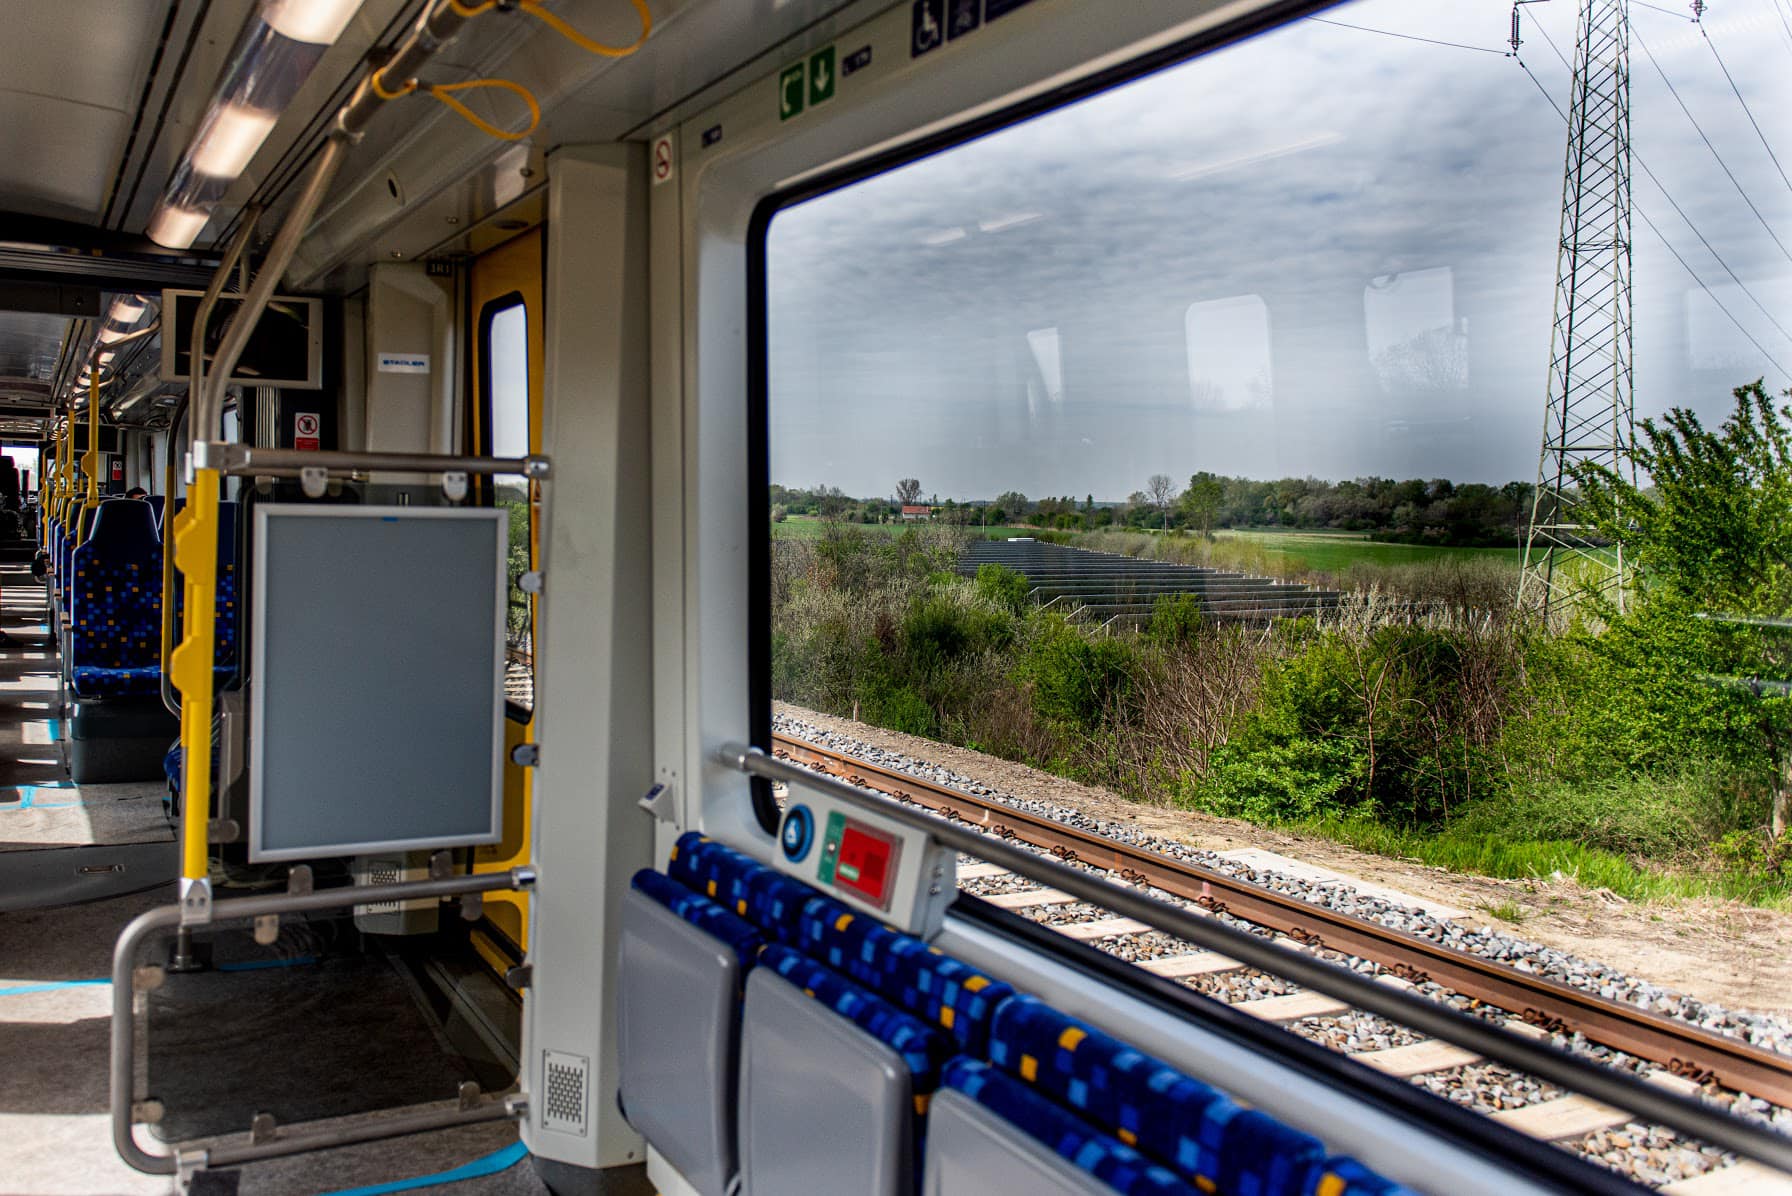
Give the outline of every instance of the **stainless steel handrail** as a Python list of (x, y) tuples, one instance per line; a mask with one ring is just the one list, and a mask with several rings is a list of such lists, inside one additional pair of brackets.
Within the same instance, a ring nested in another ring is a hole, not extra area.
[(397, 452), (361, 452), (305, 451), (214, 441), (196, 443), (193, 448), (195, 466), (234, 476), (265, 475), (319, 469), (329, 472), (392, 472), (434, 474), (457, 472), (484, 475), (516, 474), (539, 480), (550, 476), (551, 462), (546, 456), (499, 457)]
[[(186, 1166), (225, 1165), (462, 1125), (524, 1116), (527, 1101), (518, 1095), (464, 1109), (436, 1110), (315, 1129), (299, 1126), (271, 1141), (227, 1144), (199, 1152), (155, 1154), (141, 1148), (133, 1132), (135, 1036), (136, 952), (152, 932), (180, 927), (182, 906), (170, 905), (150, 910), (130, 922), (119, 936), (113, 953), (110, 1079), (110, 1116), (115, 1147), (123, 1160), (134, 1169), (151, 1174), (175, 1174)], [(360, 904), (446, 897), (530, 889), (536, 880), (533, 868), (521, 867), (498, 873), (441, 878), (388, 885), (355, 886), (223, 900), (211, 904), (212, 922), (345, 908)]]
[(752, 775), (809, 788), (926, 833), (943, 844), (1173, 935), (1461, 1047), (1792, 1174), (1792, 1138), (1613, 1069), (1406, 991), (1395, 989), (1339, 966), (1228, 925), (1217, 918), (1174, 905), (875, 792), (868, 791), (766, 754), (760, 749), (729, 742), (716, 751), (716, 759), (725, 766)]

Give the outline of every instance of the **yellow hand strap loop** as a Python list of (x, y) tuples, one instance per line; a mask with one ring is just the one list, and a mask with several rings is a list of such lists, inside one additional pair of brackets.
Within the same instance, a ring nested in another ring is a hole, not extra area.
[[(509, 80), (490, 78), (452, 84), (432, 85), (427, 88), (429, 94), (455, 111), (476, 128), (495, 138), (506, 141), (518, 141), (529, 137), (539, 125), (541, 118), (540, 106), (535, 97), (526, 87)], [(530, 119), (526, 127), (516, 132), (507, 132), (484, 120), (451, 94), (463, 90), (494, 87), (507, 90), (519, 96), (528, 107)]]
[(566, 39), (587, 52), (605, 57), (620, 58), (632, 55), (646, 42), (653, 29), (651, 13), (645, 0), (629, 0), (641, 19), (642, 30), (636, 41), (626, 47), (611, 46), (596, 41), (581, 33), (561, 18), (543, 7), (539, 0), (520, 0), (518, 8), (547, 25)]
[[(450, 84), (423, 85), (413, 78), (395, 91), (385, 85), (382, 72), (375, 72), (370, 80), (373, 93), (383, 100), (390, 101), (421, 91), (443, 103), (476, 128), (490, 136), (505, 141), (518, 141), (529, 137), (539, 125), (541, 118), (540, 106), (534, 95), (525, 87), (513, 81), (494, 78), (485, 78)], [(505, 131), (485, 120), (451, 93), (478, 88), (500, 88), (511, 92), (523, 100), (530, 113), (530, 120), (526, 127), (516, 132)]]

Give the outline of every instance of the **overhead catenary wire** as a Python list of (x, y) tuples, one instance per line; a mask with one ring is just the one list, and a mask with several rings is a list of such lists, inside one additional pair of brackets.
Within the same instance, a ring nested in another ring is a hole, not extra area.
[(1710, 139), (1659, 62), (1634, 26), (1630, 32), (1695, 130), (1734, 187), (1783, 255), (1792, 261), (1792, 250), (1788, 250), (1754, 202)]
[[(1638, 203), (1632, 205), (1636, 213), (1723, 314), (1783, 377), (1792, 375), (1715, 293)], [(1308, 17), (1311, 21), (1404, 40), (1494, 54), (1515, 59), (1565, 125), (1568, 118), (1547, 88), (1518, 54), (1460, 43), (1437, 40), (1317, 17)], [(1792, 342), (1792, 337), (1718, 253), (1638, 154), (1635, 160), (1727, 274), (1782, 336)], [(1540, 23), (1537, 28), (1563, 65), (1573, 69)]]
[[(1768, 321), (1788, 342), (1792, 342), (1792, 334), (1774, 316), (1710, 242), (1689, 215), (1650, 168), (1640, 153), (1636, 153), (1633, 148), (1632, 155), (1637, 165), (1655, 185), (1665, 199), (1674, 209), (1714, 259), (1740, 290), (1757, 308)], [(1572, 66), (1541, 23), (1536, 26), (1546, 43), (1556, 55), (1559, 61), (1572, 72)], [(1645, 221), (1658, 236), (1662, 236), (1659, 227), (1645, 217)], [(1531, 73), (1533, 79), (1541, 89), (1543, 85), (1526, 66), (1527, 73)], [(1556, 108), (1558, 115), (1563, 115), (1558, 105), (1550, 98), (1551, 105)], [(1716, 297), (1705, 284), (1701, 285), (1716, 302)], [(1642, 214), (1641, 205), (1636, 205), (1637, 213)], [(1547, 89), (1543, 88), (1544, 94), (1549, 99)], [(1784, 367), (1775, 366), (1785, 373)], [(1755, 339), (1750, 335), (1751, 342)], [(1742, 327), (1738, 322), (1738, 328)], [(1724, 305), (1719, 303), (1720, 308)], [(1563, 119), (1567, 119), (1564, 114)]]
[(1792, 192), (1792, 178), (1789, 178), (1756, 119), (1750, 106), (1736, 84), (1708, 31), (1701, 22), (1700, 32), (1736, 98), (1743, 109), (1752, 127), (1787, 188)]
[(1311, 15), (1307, 20), (1322, 24), (1409, 41), (1505, 56), (1505, 52), (1487, 47), (1436, 39), (1343, 22)]
[[(1634, 204), (1635, 213), (1718, 308), (1770, 364), (1784, 376), (1792, 376), (1722, 301), (1641, 207)], [(1518, 63), (1546, 101), (1566, 125), (1568, 118), (1548, 90), (1521, 58), (1516, 58)]]

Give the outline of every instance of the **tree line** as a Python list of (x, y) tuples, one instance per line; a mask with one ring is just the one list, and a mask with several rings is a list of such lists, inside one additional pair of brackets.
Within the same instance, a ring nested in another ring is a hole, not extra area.
[[(1097, 501), (1093, 495), (1032, 498), (1015, 490), (988, 500), (932, 500), (936, 520), (973, 525), (1026, 525), (1074, 532), (1115, 527), (1165, 530), (1184, 529), (1208, 534), (1219, 528), (1273, 528), (1352, 531), (1387, 541), (1456, 546), (1499, 547), (1520, 545), (1529, 522), (1534, 486), (1516, 480), (1500, 486), (1453, 482), (1444, 478), (1399, 480), (1370, 476), (1334, 482), (1310, 477), (1261, 480), (1202, 472), (1193, 474), (1184, 487), (1163, 473), (1153, 475), (1124, 501)], [(889, 498), (856, 498), (826, 484), (810, 489), (772, 485), (773, 516), (806, 515), (855, 523), (882, 523), (900, 517), (900, 505), (920, 502), (919, 480), (906, 477)]]

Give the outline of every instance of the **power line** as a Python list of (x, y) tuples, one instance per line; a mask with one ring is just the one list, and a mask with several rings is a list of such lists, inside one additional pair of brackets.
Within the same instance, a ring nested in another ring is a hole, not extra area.
[[(1792, 377), (1792, 371), (1787, 371), (1712, 290), (1641, 207), (1633, 204), (1635, 212), (1700, 288), (1743, 335), (1782, 376)], [(1522, 59), (1514, 56), (1518, 63), (1556, 114), (1566, 123), (1567, 116), (1542, 82)]]
[(1746, 100), (1732, 78), (1715, 44), (1701, 24), (1700, 31), (1737, 99), (1748, 118), (1750, 123), (1779, 173), (1788, 190), (1792, 190), (1792, 178), (1789, 178), (1767, 140)]
[(1633, 27), (1632, 34), (1680, 107), (1737, 191), (1779, 249), (1791, 261), (1792, 254), (1774, 231), (1740, 183), (1696, 119), (1659, 62)]
[[(1792, 333), (1788, 332), (1720, 254), (1647, 164), (1640, 154), (1632, 152), (1635, 161), (1715, 260), (1741, 291), (1788, 342), (1792, 342)], [(1536, 27), (1557, 57), (1567, 66), (1567, 62), (1545, 28), (1539, 22)]]
[(1323, 24), (1405, 40), (1498, 55), (1504, 57), (1504, 52), (1490, 48), (1405, 34), (1392, 31), (1347, 23), (1314, 16), (1305, 19)]
[(1648, 9), (1671, 16), (1690, 21), (1691, 17), (1685, 13), (1678, 12), (1639, 0), (1629, 0), (1632, 6)]

